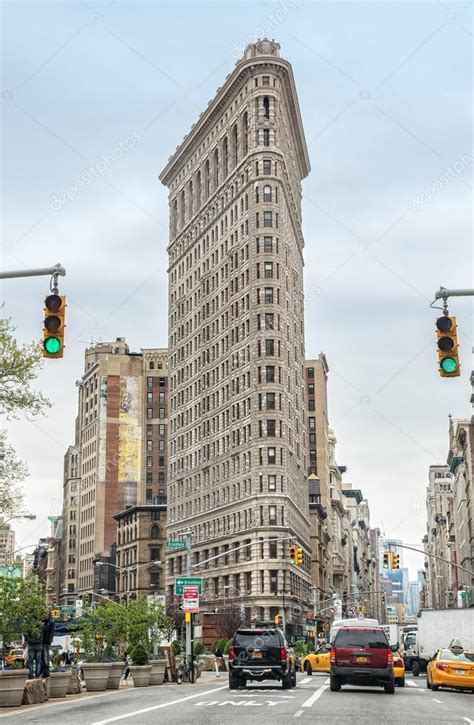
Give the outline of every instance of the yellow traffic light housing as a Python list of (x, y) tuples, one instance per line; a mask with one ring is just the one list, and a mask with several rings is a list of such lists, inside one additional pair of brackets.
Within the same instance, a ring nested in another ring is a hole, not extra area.
[(296, 544), (291, 544), (289, 548), (289, 553), (290, 563), (294, 565), (296, 564), (297, 552), (298, 548)]
[(391, 555), (391, 568), (397, 571), (400, 567), (399, 566), (399, 554), (392, 552)]
[(383, 567), (384, 569), (388, 569), (390, 566), (390, 552), (388, 551), (384, 551), (383, 556)]
[(54, 293), (49, 295), (45, 298), (44, 307), (43, 340), (43, 349), (42, 353), (44, 358), (62, 358), (64, 350), (64, 337), (65, 321), (66, 297)]
[(439, 364), (439, 373), (441, 377), (456, 377), (460, 376), (460, 371), (459, 352), (457, 336), (457, 324), (455, 316), (442, 315), (436, 321), (437, 344)]
[(296, 566), (301, 567), (303, 564), (303, 549), (297, 546), (296, 551), (296, 561), (295, 559)]

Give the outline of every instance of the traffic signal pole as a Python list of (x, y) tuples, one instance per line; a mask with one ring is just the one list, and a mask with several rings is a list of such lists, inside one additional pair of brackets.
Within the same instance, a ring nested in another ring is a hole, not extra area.
[(441, 299), (445, 300), (449, 297), (457, 296), (459, 297), (470, 296), (474, 296), (474, 289), (467, 288), (455, 289), (451, 289), (440, 287), (440, 289), (435, 292), (435, 300)]
[(53, 279), (51, 290), (57, 294), (57, 276), (66, 276), (66, 271), (59, 262), (58, 264), (52, 267), (31, 269), (0, 272), (0, 279), (23, 278), (37, 276), (51, 276)]
[[(186, 611), (185, 615), (186, 647), (185, 651), (186, 657), (186, 661), (190, 666), (190, 677), (192, 683), (194, 681), (193, 660), (193, 645), (192, 641), (193, 635), (193, 612), (187, 613)], [(191, 550), (192, 544), (192, 529), (187, 529), (185, 533), (186, 535), (186, 551), (187, 573), (187, 577), (193, 577), (192, 556)]]

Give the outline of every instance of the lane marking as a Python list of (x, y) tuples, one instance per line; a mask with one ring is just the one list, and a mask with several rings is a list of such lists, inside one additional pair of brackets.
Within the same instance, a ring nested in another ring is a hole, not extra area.
[(470, 718), (464, 717), (463, 718), (464, 722), (465, 721), (470, 725), (474, 725), (474, 721), (469, 719)]
[(313, 693), (303, 704), (302, 702), (302, 707), (311, 707), (319, 698), (324, 692), (326, 689), (327, 691), (327, 685), (324, 685)]
[(195, 698), (212, 694), (220, 690), (228, 688), (228, 685), (223, 685), (204, 692), (201, 692), (154, 706), (133, 711), (129, 713), (116, 716), (92, 723), (91, 725), (103, 725), (125, 719), (130, 718), (149, 712), (184, 702)]
[(302, 685), (307, 684), (312, 681), (313, 678), (311, 677), (307, 677), (298, 682), (299, 685)]
[(413, 681), (409, 680), (406, 680), (407, 684), (412, 687), (418, 688), (418, 684)]
[(72, 705), (89, 701), (107, 696), (120, 694), (126, 692), (130, 693), (135, 688), (131, 687), (127, 687), (119, 690), (104, 692), (88, 696), (83, 694), (75, 699), (65, 700), (58, 702), (48, 702), (32, 707), (28, 705), (28, 709), (20, 710), (13, 712), (2, 714), (0, 714), (0, 718), (4, 718), (27, 714), (28, 713), (39, 710), (44, 710), (59, 706)]
[(300, 710), (295, 713), (294, 717), (299, 717), (303, 714), (303, 710)]
[(328, 685), (330, 682), (330, 678), (327, 678), (324, 683), (326, 685)]
[(438, 700), (440, 699), (433, 698), (434, 701), (440, 704), (442, 704), (442, 701)]

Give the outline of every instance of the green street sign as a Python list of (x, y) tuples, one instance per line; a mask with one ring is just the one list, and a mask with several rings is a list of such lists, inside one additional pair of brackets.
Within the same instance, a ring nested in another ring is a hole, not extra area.
[(198, 577), (175, 577), (175, 595), (182, 595), (184, 586), (197, 586), (200, 595), (202, 595), (202, 578)]
[(185, 549), (186, 547), (186, 542), (182, 540), (168, 540), (166, 544), (166, 547), (170, 549)]

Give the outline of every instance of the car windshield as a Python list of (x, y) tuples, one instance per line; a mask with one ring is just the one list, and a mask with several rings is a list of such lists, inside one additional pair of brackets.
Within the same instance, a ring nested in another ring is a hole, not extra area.
[(388, 643), (383, 631), (371, 630), (365, 630), (345, 629), (338, 632), (334, 643), (335, 647), (362, 647), (372, 649), (388, 649)]
[(265, 648), (270, 647), (280, 647), (280, 639), (278, 634), (276, 631), (266, 630), (251, 632), (237, 632), (235, 636), (235, 645), (241, 647)]
[(449, 650), (441, 650), (439, 656), (439, 660), (446, 661), (454, 661), (463, 662), (474, 663), (474, 652), (468, 652), (464, 651), (463, 653), (457, 654)]

